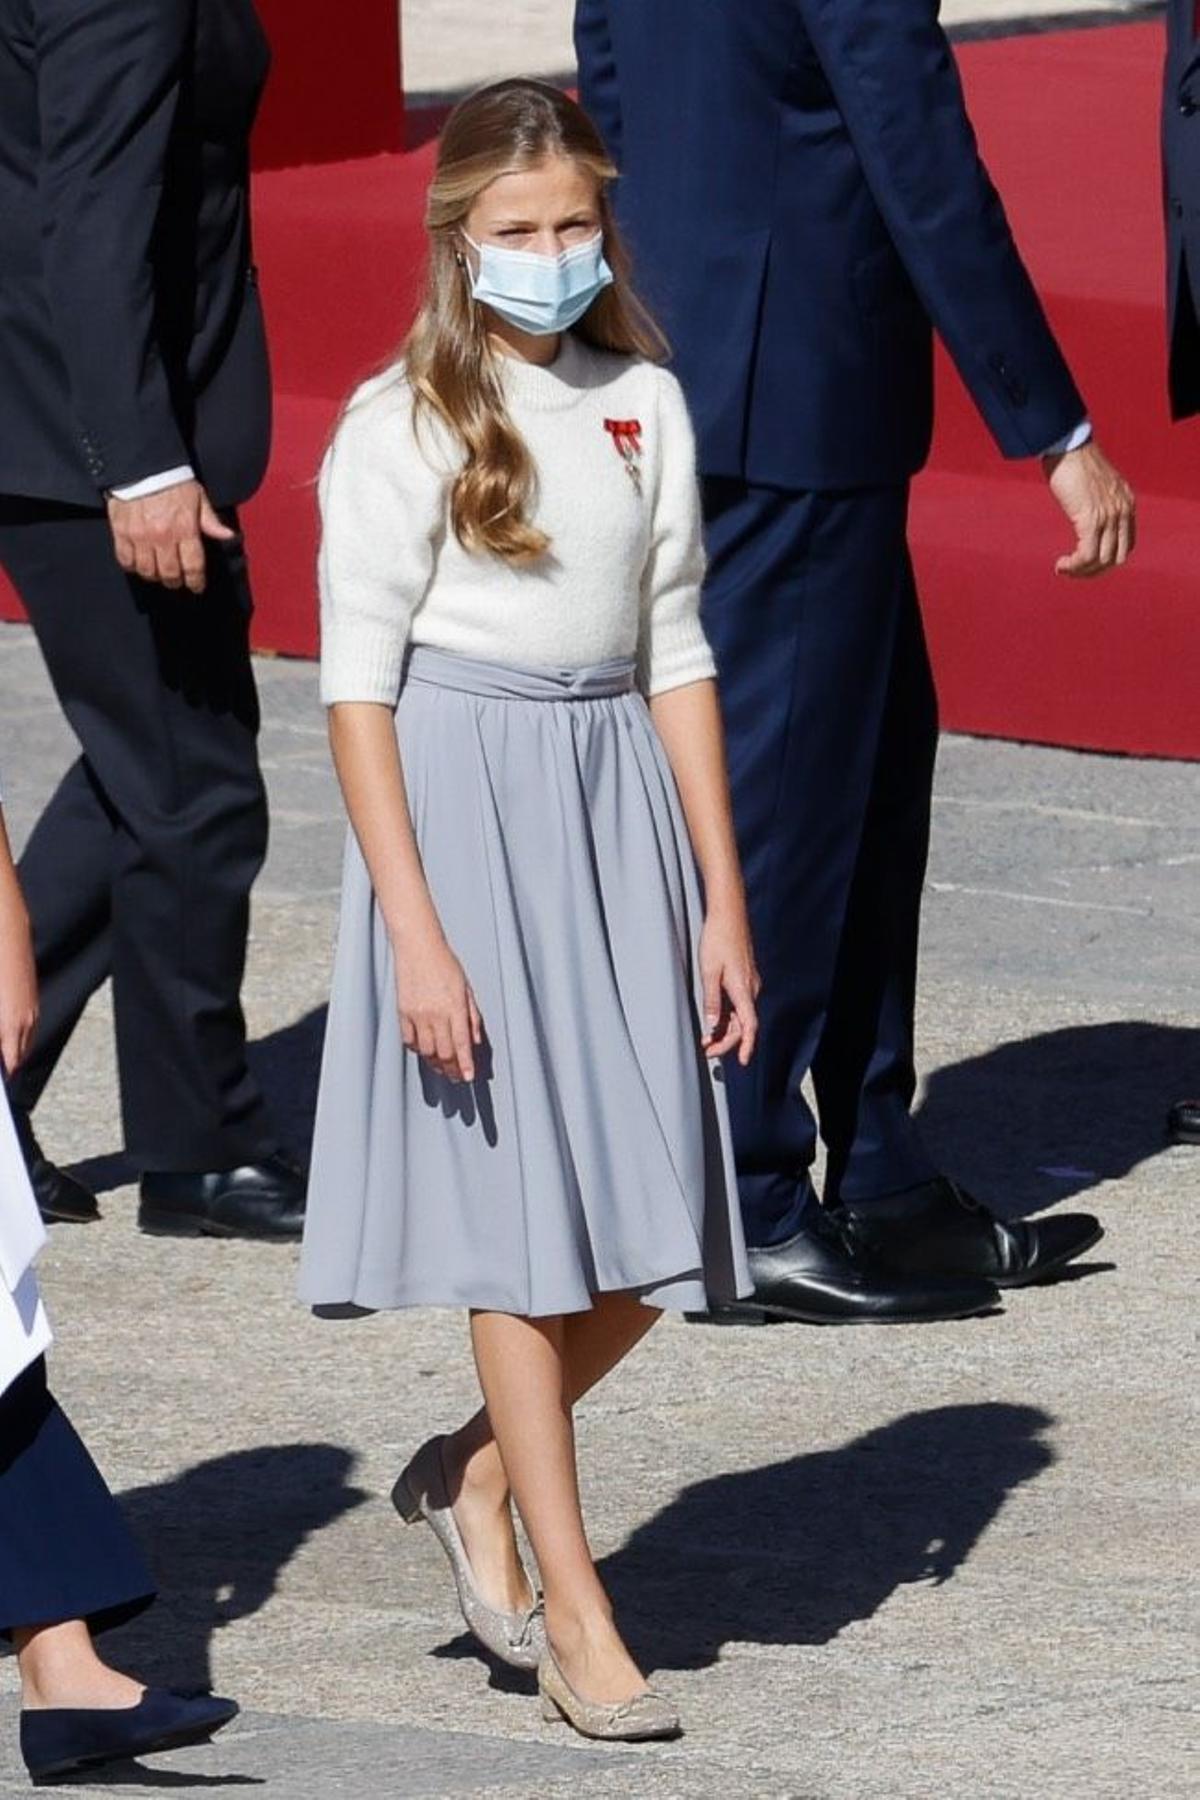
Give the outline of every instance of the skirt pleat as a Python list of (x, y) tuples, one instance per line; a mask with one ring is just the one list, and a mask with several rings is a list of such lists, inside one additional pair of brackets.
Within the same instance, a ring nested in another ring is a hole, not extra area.
[(601, 1292), (634, 1291), (651, 1304), (689, 1310), (749, 1290), (720, 1068), (702, 1055), (695, 959), (701, 916), (698, 884), (670, 768), (627, 666), (568, 672), (500, 669), (425, 650), (413, 652), (396, 718), (416, 839), (441, 923), (473, 986), (487, 1036), (473, 1085), (451, 1084), (402, 1045), (392, 951), (354, 835), (347, 839), (340, 927), (318, 1106), (301, 1278), (301, 1297), (324, 1309), (455, 1304), (538, 1317), (585, 1310)]

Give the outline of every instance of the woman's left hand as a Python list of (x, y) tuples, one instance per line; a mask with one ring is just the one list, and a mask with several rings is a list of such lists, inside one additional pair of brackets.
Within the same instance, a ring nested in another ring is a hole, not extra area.
[(708, 1057), (721, 1057), (736, 1048), (739, 1064), (746, 1066), (753, 1055), (758, 1029), (756, 1001), (761, 988), (745, 906), (743, 902), (709, 910), (701, 935), (699, 955), (706, 1029), (701, 1043)]

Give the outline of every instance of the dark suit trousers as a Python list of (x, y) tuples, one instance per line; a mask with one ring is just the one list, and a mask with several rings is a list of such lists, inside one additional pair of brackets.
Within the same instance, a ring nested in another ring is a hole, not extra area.
[(117, 1504), (80, 1439), (47, 1388), (45, 1361), (40, 1359), (0, 1396), (0, 1631), (86, 1618), (96, 1631), (122, 1623), (148, 1606), (154, 1596), (154, 1582)]
[(730, 1062), (727, 1077), (744, 1219), (751, 1244), (777, 1242), (795, 1230), (807, 1197), (818, 1129), (800, 1086), (810, 1071), (828, 1157), (824, 1201), (865, 1200), (925, 1180), (935, 1172), (910, 1115), (914, 1090), (913, 1027), (920, 902), (927, 858), (937, 726), (936, 702), (906, 539), (907, 487), (793, 493), (710, 477), (703, 485), (710, 566), (703, 618), (719, 664), (738, 837), (762, 979), (760, 1047), (747, 1071)]
[(260, 1094), (247, 1068), (240, 988), (244, 968), (250, 889), (266, 853), (266, 800), (257, 758), (258, 705), (248, 646), (250, 587), (241, 546), (209, 545), (209, 587), (201, 597), (144, 584), (119, 570), (103, 514), (7, 497), (0, 502), (0, 557), (28, 610), (57, 695), (82, 749), (32, 834), (19, 867), (32, 918), (42, 997), (42, 1017), (32, 1055), (11, 1086), (15, 1103), (32, 1109), (91, 994), (111, 975), (126, 1147), (142, 1170), (199, 1170), (238, 1166), (277, 1147)]

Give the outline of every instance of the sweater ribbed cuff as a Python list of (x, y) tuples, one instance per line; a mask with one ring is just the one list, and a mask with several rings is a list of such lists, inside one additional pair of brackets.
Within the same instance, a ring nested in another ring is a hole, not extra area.
[(395, 707), (399, 697), (406, 639), (392, 627), (370, 624), (358, 618), (343, 630), (335, 620), (327, 619), (323, 627), (320, 672), (320, 698), (325, 707), (340, 703), (375, 702)]
[(716, 664), (698, 616), (693, 611), (682, 618), (660, 623), (652, 629), (648, 669), (647, 693), (652, 696), (692, 682), (716, 677)]

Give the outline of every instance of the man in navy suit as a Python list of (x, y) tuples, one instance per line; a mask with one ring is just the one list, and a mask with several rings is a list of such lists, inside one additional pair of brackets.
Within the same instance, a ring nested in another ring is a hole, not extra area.
[(252, 0), (0, 0), (0, 561), (25, 603), (59, 699), (82, 750), (36, 826), (20, 865), (37, 948), (43, 1012), (31, 1056), (9, 1086), (30, 1174), (44, 1217), (82, 1220), (96, 1215), (95, 1196), (41, 1153), (29, 1119), (91, 994), (111, 975), (126, 1147), (142, 1174), (140, 1221), (152, 1233), (297, 1238), (303, 1225), (304, 1178), (280, 1146), (248, 1061), (240, 996), (252, 885), (266, 852), (268, 816), (256, 745), (259, 714), (248, 644), (251, 587), (234, 511), (260, 484), (270, 444), (271, 384), (249, 232), (249, 138), (270, 56)]
[[(666, 327), (697, 424), (710, 560), (704, 619), (720, 663), (739, 836), (764, 982), (759, 1049), (751, 1069), (728, 1071), (742, 1198), (757, 1288), (747, 1315), (846, 1320), (951, 1316), (979, 1308), (983, 1282), (1016, 1285), (1056, 1271), (1102, 1235), (1088, 1215), (1009, 1225), (995, 1218), (938, 1171), (912, 1121), (914, 990), (937, 728), (936, 704), (905, 533), (909, 481), (928, 455), (932, 422), (932, 327), (939, 331), (1004, 455), (1043, 458), (1049, 485), (1076, 533), (1060, 572), (1086, 578), (1124, 561), (1133, 543), (1133, 496), (1092, 440), (1085, 408), (1017, 252), (999, 199), (978, 157), (953, 58), (931, 0), (578, 0), (575, 28), (583, 97), (622, 172), (617, 201), (646, 295)], [(811, 1073), (828, 1157), (823, 1213), (810, 1202), (816, 1126), (800, 1088)]]
[[(1200, 414), (1200, 13), (1195, 0), (1170, 0), (1167, 17), (1168, 45), (1164, 87), (1163, 122), (1164, 195), (1167, 219), (1167, 308), (1169, 356), (1169, 394), (1173, 418), (1180, 420)], [(1200, 1144), (1200, 1097), (1179, 1102), (1171, 1109), (1167, 1127), (1175, 1142)]]

